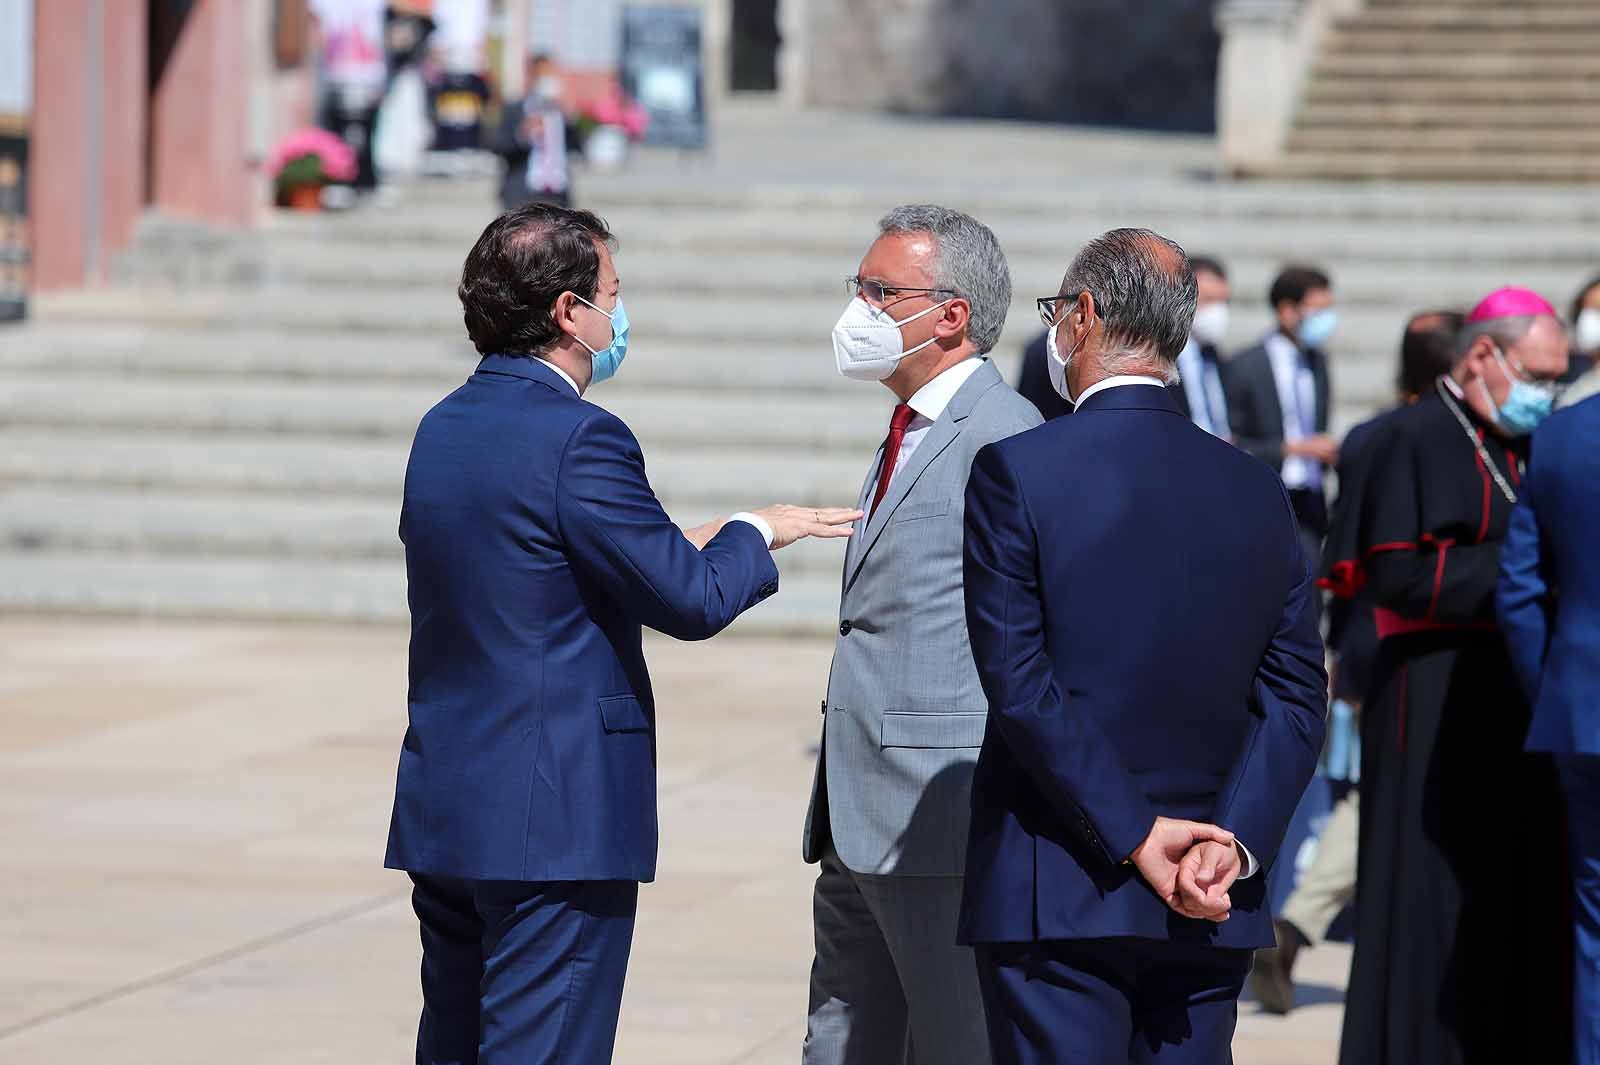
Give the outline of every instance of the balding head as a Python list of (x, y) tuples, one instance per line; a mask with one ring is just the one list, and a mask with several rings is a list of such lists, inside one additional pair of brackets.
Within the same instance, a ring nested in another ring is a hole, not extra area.
[(1063, 281), (1060, 293), (1072, 299), (1085, 292), (1092, 298), (1094, 314), (1104, 328), (1084, 344), (1093, 345), (1104, 368), (1113, 373), (1134, 371), (1172, 378), (1178, 356), (1187, 342), (1196, 306), (1197, 284), (1186, 254), (1179, 245), (1145, 228), (1112, 230), (1087, 244), (1073, 261)]

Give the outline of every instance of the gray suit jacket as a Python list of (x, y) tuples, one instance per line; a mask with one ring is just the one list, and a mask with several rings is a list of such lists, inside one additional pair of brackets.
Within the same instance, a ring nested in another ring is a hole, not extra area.
[[(973, 661), (966, 628), (963, 583), (964, 493), (974, 455), (983, 447), (1041, 423), (1037, 410), (1006, 385), (992, 363), (985, 363), (962, 385), (894, 481), (876, 512), (848, 543), (843, 574), (840, 625), (824, 709), (823, 739), (803, 841), (805, 860), (819, 862), (830, 836), (843, 865), (858, 873), (912, 876), (959, 876), (963, 872), (968, 830), (970, 781), (985, 731), (987, 704)], [(861, 510), (868, 506), (883, 455), (881, 447), (861, 491)]]

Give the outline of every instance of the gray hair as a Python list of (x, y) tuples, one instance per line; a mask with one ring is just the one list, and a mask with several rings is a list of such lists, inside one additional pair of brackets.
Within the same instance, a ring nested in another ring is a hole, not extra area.
[(1502, 349), (1509, 349), (1525, 338), (1537, 320), (1538, 316), (1530, 314), (1508, 316), (1483, 320), (1465, 325), (1457, 335), (1453, 363), (1458, 364), (1465, 357), (1479, 338), (1487, 336), (1494, 340)]
[(1188, 340), (1197, 303), (1197, 284), (1186, 253), (1178, 244), (1147, 229), (1125, 228), (1109, 231), (1088, 243), (1073, 260), (1062, 283), (1063, 295), (1089, 292), (1104, 326), (1102, 367), (1111, 374), (1154, 370), (1171, 381), (1176, 379), (1176, 361)]
[(1011, 302), (1012, 288), (1009, 267), (997, 238), (987, 226), (962, 212), (929, 203), (895, 207), (879, 221), (880, 235), (930, 235), (934, 250), (931, 264), (932, 284), (968, 301), (971, 309), (967, 336), (981, 354), (989, 352), (999, 340)]

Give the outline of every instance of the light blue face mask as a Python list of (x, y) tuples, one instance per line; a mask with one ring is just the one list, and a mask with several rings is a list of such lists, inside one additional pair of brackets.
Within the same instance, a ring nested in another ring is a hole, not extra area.
[(1337, 327), (1338, 321), (1337, 315), (1332, 308), (1324, 308), (1307, 315), (1303, 318), (1297, 330), (1297, 337), (1302, 347), (1306, 349), (1320, 348), (1330, 339)]
[(609, 346), (601, 350), (592, 349), (580, 336), (576, 339), (592, 354), (592, 368), (591, 385), (600, 383), (614, 377), (625, 358), (628, 346), (630, 324), (620, 296), (613, 311), (607, 312), (590, 301), (574, 294), (577, 299), (610, 319), (613, 327), (613, 338)]
[[(1519, 436), (1531, 434), (1554, 409), (1555, 392), (1553, 388), (1534, 384), (1524, 380), (1512, 370), (1503, 354), (1496, 348), (1495, 357), (1511, 384), (1505, 404), (1495, 405), (1490, 395), (1490, 405), (1495, 408), (1495, 422), (1510, 432)], [(1487, 384), (1483, 386), (1487, 395)]]

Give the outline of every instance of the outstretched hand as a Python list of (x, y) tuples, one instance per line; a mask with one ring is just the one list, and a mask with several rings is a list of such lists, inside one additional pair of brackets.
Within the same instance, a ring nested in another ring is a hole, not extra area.
[(828, 538), (848, 537), (854, 532), (852, 524), (864, 516), (862, 511), (849, 508), (815, 508), (778, 504), (753, 512), (768, 523), (774, 534), (771, 550), (777, 551), (807, 537)]
[[(1222, 864), (1210, 849), (1201, 853), (1201, 847), (1219, 847), (1236, 853), (1233, 834), (1225, 829), (1205, 823), (1158, 817), (1150, 833), (1130, 857), (1131, 862), (1164, 902), (1176, 912), (1189, 917), (1203, 917), (1219, 922), (1227, 919), (1227, 909), (1232, 906), (1225, 893), (1239, 871), (1236, 867), (1222, 888), (1220, 900), (1206, 901), (1207, 887), (1201, 886), (1199, 876), (1204, 860), (1210, 858), (1213, 863), (1206, 885), (1211, 886), (1220, 881), (1216, 871)], [(1185, 896), (1179, 886), (1184, 864), (1197, 852), (1201, 855), (1191, 872), (1190, 884), (1198, 893)]]

